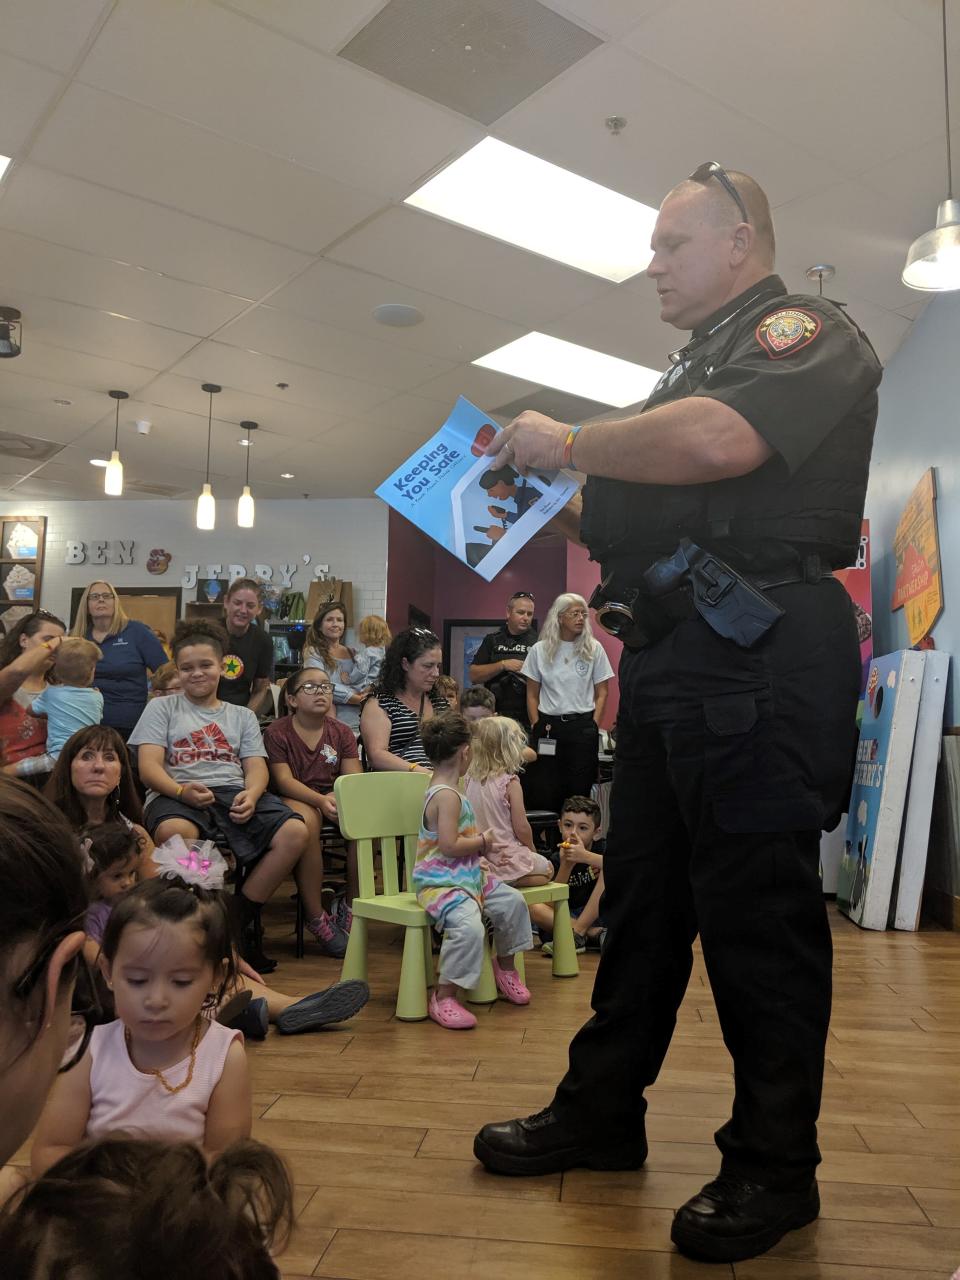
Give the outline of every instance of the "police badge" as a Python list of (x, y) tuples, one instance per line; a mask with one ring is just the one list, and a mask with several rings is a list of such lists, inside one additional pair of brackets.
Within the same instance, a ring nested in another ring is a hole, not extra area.
[(796, 309), (783, 309), (766, 316), (757, 327), (755, 336), (758, 342), (767, 353), (770, 359), (779, 359), (807, 345), (815, 339), (821, 328), (821, 322), (818, 317), (804, 310)]

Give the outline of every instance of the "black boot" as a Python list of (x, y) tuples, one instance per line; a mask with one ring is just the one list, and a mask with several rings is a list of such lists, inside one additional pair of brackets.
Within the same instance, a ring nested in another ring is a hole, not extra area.
[(264, 955), (262, 948), (263, 932), (261, 918), (261, 904), (253, 902), (242, 893), (234, 894), (234, 900), (238, 924), (237, 935), (237, 943), (240, 956), (261, 975), (272, 973), (277, 967), (277, 962)]
[(491, 1172), (517, 1176), (532, 1176), (579, 1167), (601, 1170), (630, 1170), (640, 1168), (647, 1157), (647, 1145), (643, 1137), (636, 1142), (602, 1146), (589, 1146), (565, 1127), (549, 1108), (532, 1116), (484, 1126), (474, 1140), (474, 1156)]
[(681, 1252), (693, 1259), (714, 1262), (734, 1262), (754, 1257), (772, 1248), (788, 1231), (802, 1227), (815, 1220), (820, 1210), (818, 1188), (815, 1179), (803, 1191), (776, 1191), (753, 1183), (734, 1173), (723, 1173), (678, 1209), (673, 1222), (671, 1238)]

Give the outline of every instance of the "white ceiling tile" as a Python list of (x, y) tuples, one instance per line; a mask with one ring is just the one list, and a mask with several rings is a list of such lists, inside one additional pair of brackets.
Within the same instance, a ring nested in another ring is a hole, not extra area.
[(282, 381), (290, 384), (285, 396), (289, 401), (311, 408), (344, 415), (357, 412), (388, 398), (391, 388), (306, 367), (281, 358), (207, 341), (190, 353), (170, 371), (180, 376), (215, 382), (257, 395), (267, 395)]
[(219, 342), (281, 357), (300, 364), (400, 390), (410, 388), (455, 366), (455, 362), (380, 341), (270, 307), (259, 306), (218, 334)]
[[(363, 334), (376, 340), (458, 361), (469, 360), (505, 344), (522, 335), (526, 328), (397, 282), (323, 259), (271, 297), (270, 305)], [(401, 303), (419, 308), (425, 319), (415, 326), (394, 328), (377, 323), (372, 313), (376, 306), (384, 302)]]
[(140, 197), (313, 254), (383, 206), (383, 199), (349, 187), (336, 180), (254, 148), (76, 83), (66, 92), (31, 152), (32, 162)]
[(106, 414), (109, 402), (105, 397), (88, 392), (79, 392), (79, 398), (68, 406), (56, 406), (50, 398), (45, 403), (40, 399), (29, 401), (26, 408), (23, 402), (8, 405), (3, 398), (8, 389), (7, 385), (11, 380), (6, 378), (0, 386), (0, 431), (66, 444), (73, 442), (85, 435), (94, 423)]
[(612, 297), (586, 304), (545, 328), (545, 333), (655, 369), (666, 368), (668, 352), (686, 341), (685, 335), (660, 320), (655, 284), (644, 277), (637, 281), (621, 286)]
[(351, 430), (356, 420), (366, 425), (389, 430), (424, 440), (434, 433), (442, 424), (448, 415), (452, 404), (449, 394), (444, 393), (436, 399), (430, 399), (421, 394), (416, 395), (402, 394), (394, 397), (337, 426), (333, 431)]
[(79, 54), (101, 16), (112, 8), (112, 0), (70, 0), (66, 4), (61, 0), (4, 0), (0, 25), (0, 48), (4, 51), (62, 71), (67, 71)]
[(938, 205), (947, 196), (947, 180), (945, 135), (941, 134), (922, 145), (916, 145), (904, 153), (864, 171), (857, 180), (873, 191), (878, 209), (897, 218), (907, 238), (903, 254), (912, 240), (935, 226)]
[[(71, 424), (91, 423), (98, 421), (109, 403), (100, 387), (93, 391), (86, 387), (61, 381), (23, 375), (12, 372), (0, 379), (0, 421), (16, 421), (16, 415), (22, 412), (38, 415), (54, 424), (62, 413)], [(56, 433), (38, 430), (36, 434), (46, 438), (57, 440), (68, 438)], [(69, 400), (71, 404), (63, 410), (54, 404), (57, 399)], [(18, 363), (24, 359), (22, 355), (17, 358)]]
[(672, 0), (540, 0), (547, 7), (595, 32), (616, 38), (622, 36), (639, 22), (642, 17), (669, 4)]
[(453, 408), (458, 396), (464, 396), (482, 410), (491, 411), (537, 389), (539, 384), (532, 383), (490, 370), (470, 365), (466, 365), (423, 384), (417, 390), (418, 395), (440, 401), (447, 400), (447, 407), (438, 420), (438, 427)]
[[(15, 157), (37, 124), (48, 104), (64, 83), (61, 76), (16, 58), (0, 53), (0, 154)], [(0, 32), (3, 28), (3, 18), (0, 12)]]
[(361, 428), (354, 426), (347, 439), (338, 439), (339, 432), (307, 446), (297, 447), (276, 458), (277, 476), (283, 471), (292, 471), (295, 477), (289, 483), (296, 497), (307, 491), (311, 497), (370, 497), (378, 485), (410, 455), (417, 443), (409, 437), (371, 427)]
[(319, 6), (315, 0), (288, 0), (281, 6), (274, 0), (213, 0), (222, 7), (249, 16), (263, 25), (314, 48), (329, 52), (338, 50), (373, 18), (384, 6), (387, 0), (326, 0)]
[(286, 281), (310, 261), (306, 255), (148, 202), (28, 164), (18, 168), (0, 195), (0, 226), (72, 247), (171, 275), (180, 279), (256, 299)]
[(30, 341), (121, 361), (151, 369), (162, 369), (181, 357), (198, 341), (197, 337), (136, 320), (65, 302), (40, 298), (18, 293), (16, 304), (23, 313), (23, 322), (28, 328)]
[(166, 0), (129, 0), (115, 10), (83, 67), (82, 80), (328, 174), (349, 185), (391, 197), (405, 195), (419, 177), (483, 136), (480, 127), (337, 59), (306, 48), (226, 10), (207, 3), (173, 4)]
[[(272, 395), (261, 396), (223, 383), (223, 391), (215, 397), (214, 410), (217, 419), (238, 423), (243, 420), (255, 420), (267, 431), (301, 440), (310, 440), (342, 421), (344, 414), (336, 412), (327, 412), (290, 401), (287, 396), (271, 387)], [(151, 383), (144, 396), (144, 404), (197, 415), (198, 429), (206, 430), (207, 398), (200, 385), (206, 378), (189, 378), (172, 374), (164, 374)], [(144, 416), (152, 417), (148, 411)]]
[(48, 346), (38, 341), (25, 342), (21, 354), (9, 370), (4, 370), (4, 382), (7, 378), (32, 382), (60, 380), (70, 386), (104, 394), (110, 388), (126, 389), (132, 393), (152, 380), (156, 371), (117, 360), (101, 358), (59, 347)]
[(48, 242), (0, 229), (0, 277), (7, 302), (17, 306), (17, 294), (59, 299), (206, 337), (249, 305), (246, 299), (198, 285), (192, 285), (148, 269), (106, 259), (91, 253), (65, 248)]
[(330, 253), (330, 257), (528, 327), (536, 327), (616, 288), (608, 283), (410, 209), (396, 208), (384, 213), (337, 245)]
[(928, 294), (918, 298), (918, 300), (903, 307), (898, 307), (897, 312), (912, 322), (917, 320), (921, 316), (931, 300), (931, 295)]
[[(496, 133), (501, 139), (656, 208), (669, 189), (708, 158), (757, 175), (774, 205), (839, 179), (843, 175), (814, 155), (811, 147), (789, 143), (777, 134), (777, 122), (758, 123), (727, 107), (696, 87), (617, 46), (606, 46), (496, 123)], [(616, 137), (605, 128), (605, 117), (616, 114), (625, 117), (628, 126)], [(585, 101), (597, 106), (585, 112)]]
[(830, 288), (834, 295), (841, 298), (849, 291), (879, 306), (894, 309), (915, 300), (915, 293), (901, 283), (900, 275), (912, 235), (905, 219), (862, 183), (846, 182), (816, 195), (794, 201), (777, 211), (778, 261), (783, 269), (795, 268), (801, 271), (816, 263), (831, 263), (837, 267), (837, 275)]
[[(942, 87), (936, 49), (925, 34), (891, 8), (874, 0), (808, 0), (804, 5), (759, 5), (753, 0), (678, 0), (646, 18), (622, 42), (699, 90), (765, 124), (775, 132), (853, 174), (928, 137), (942, 117)], [(733, 154), (706, 155), (732, 167), (748, 168)]]

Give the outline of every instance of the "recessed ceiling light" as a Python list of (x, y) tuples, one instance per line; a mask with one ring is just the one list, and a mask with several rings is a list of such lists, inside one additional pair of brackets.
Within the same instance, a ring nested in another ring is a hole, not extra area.
[(108, 459), (90, 458), (90, 465), (103, 468), (108, 467)]
[(72, 401), (68, 399), (57, 398), (53, 400), (54, 404), (59, 407), (68, 407), (72, 405)]
[(384, 303), (375, 307), (372, 312), (373, 316), (378, 323), (393, 327), (409, 327), (421, 323), (425, 318), (424, 313), (414, 306), (400, 303)]
[(11, 158), (0, 154), (0, 179), (11, 162)]
[(646, 268), (652, 256), (649, 244), (657, 210), (489, 136), (420, 187), (404, 203), (616, 283), (627, 279)]
[(659, 379), (661, 373), (640, 365), (537, 332), (532, 332), (472, 362), (478, 366), (498, 371), (530, 382), (548, 386), (616, 407), (631, 405), (645, 398)]
[(281, 478), (286, 479), (290, 479), (294, 478), (294, 473), (281, 473)]

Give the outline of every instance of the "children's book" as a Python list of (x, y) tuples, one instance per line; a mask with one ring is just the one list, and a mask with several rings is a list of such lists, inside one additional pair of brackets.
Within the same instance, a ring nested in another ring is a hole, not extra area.
[(857, 924), (869, 929), (886, 929), (896, 869), (924, 674), (924, 653), (906, 649), (874, 660), (870, 666), (844, 845), (837, 886), (837, 904)]
[(892, 923), (896, 929), (914, 930), (918, 928), (928, 850), (935, 783), (943, 735), (944, 705), (950, 658), (947, 652), (930, 650), (923, 652), (924, 671), (901, 845), (895, 905), (891, 910)]
[(532, 471), (524, 476), (511, 466), (495, 467), (493, 457), (484, 455), (484, 448), (495, 440), (501, 429), (477, 407), (461, 396), (442, 427), (375, 490), (379, 497), (489, 582), (517, 553), (577, 492), (578, 482), (563, 471)]

